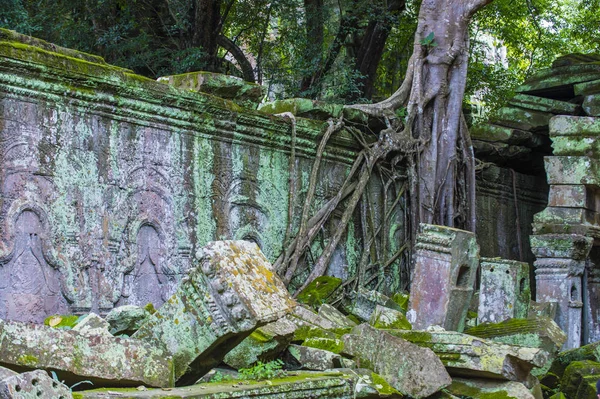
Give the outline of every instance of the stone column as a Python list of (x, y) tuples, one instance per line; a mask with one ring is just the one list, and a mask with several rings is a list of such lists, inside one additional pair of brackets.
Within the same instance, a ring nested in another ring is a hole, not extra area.
[(582, 279), (585, 268), (586, 260), (593, 244), (593, 239), (582, 235), (572, 234), (545, 234), (531, 237), (532, 250), (537, 259), (534, 264), (536, 277), (537, 302), (556, 302), (558, 306), (556, 320), (557, 324), (567, 333), (567, 341), (564, 345), (564, 349), (580, 347), (582, 339)]
[(473, 233), (448, 227), (425, 224), (421, 224), (415, 248), (415, 266), (409, 302), (409, 311), (407, 316), (415, 329), (424, 329), (433, 325), (443, 326), (446, 330), (460, 331), (464, 329), (465, 318), (473, 292), (476, 273), (478, 265), (479, 249)]
[(529, 267), (527, 263), (503, 259), (487, 258), (481, 258), (481, 278), (478, 317), (481, 323), (489, 322), (496, 323), (513, 318), (526, 318), (531, 298), (529, 272)]

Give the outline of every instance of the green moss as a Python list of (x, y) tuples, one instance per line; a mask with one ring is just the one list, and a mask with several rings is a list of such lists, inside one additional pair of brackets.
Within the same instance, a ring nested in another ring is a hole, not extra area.
[(402, 398), (402, 394), (390, 385), (384, 378), (379, 375), (375, 373), (371, 373), (371, 379), (375, 388), (376, 388), (381, 395), (398, 395)]
[(144, 306), (144, 309), (147, 311), (152, 315), (157, 312), (153, 304), (151, 303), (149, 303)]
[(409, 296), (409, 294), (405, 293), (397, 293), (393, 295), (391, 299), (397, 304), (398, 304), (404, 313), (408, 310)]
[(396, 330), (389, 330), (388, 332), (393, 335), (404, 339), (410, 342), (415, 344), (420, 345), (431, 343), (432, 339), (432, 334), (428, 332), (424, 331), (418, 331)]
[(317, 327), (307, 326), (302, 326), (295, 330), (293, 341), (304, 341), (311, 338), (327, 338), (334, 339), (338, 336), (334, 332), (328, 331)]
[(344, 348), (344, 342), (338, 339), (318, 338), (309, 338), (304, 341), (302, 345), (305, 346), (325, 350), (338, 354), (341, 353)]
[(55, 328), (68, 329), (72, 329), (80, 320), (83, 316), (71, 315), (54, 315), (47, 317), (44, 321), (44, 325), (49, 326)]
[(38, 364), (38, 358), (32, 355), (28, 355), (24, 354), (17, 359), (17, 363), (20, 365), (27, 366), (36, 367)]
[(299, 302), (307, 304), (314, 307), (317, 307), (325, 302), (331, 295), (341, 284), (342, 280), (338, 278), (329, 276), (320, 276), (312, 282), (302, 291), (297, 295), (297, 299)]

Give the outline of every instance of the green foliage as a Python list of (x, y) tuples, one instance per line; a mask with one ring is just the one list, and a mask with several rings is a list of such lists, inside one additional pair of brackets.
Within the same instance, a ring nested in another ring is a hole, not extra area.
[(424, 38), (420, 40), (421, 45), (428, 47), (437, 47), (437, 43), (435, 41), (434, 36), (434, 32), (431, 32)]
[(212, 377), (210, 378), (209, 382), (225, 382), (233, 380), (233, 377), (230, 375), (219, 372), (221, 371), (216, 371)]
[(258, 361), (256, 364), (249, 368), (243, 368), (239, 370), (240, 374), (243, 379), (250, 380), (263, 380), (286, 376), (285, 375), (286, 373), (282, 368), (284, 364), (282, 360), (278, 359), (265, 363)]

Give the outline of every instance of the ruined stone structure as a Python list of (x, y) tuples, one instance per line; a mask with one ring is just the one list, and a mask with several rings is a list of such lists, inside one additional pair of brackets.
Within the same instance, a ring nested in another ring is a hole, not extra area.
[[(244, 109), (232, 102), (159, 83), (106, 64), (101, 58), (66, 49), (7, 31), (0, 32), (0, 318), (41, 323), (50, 314), (94, 311), (104, 314), (117, 305), (153, 303), (157, 308), (170, 296), (184, 272), (195, 262), (196, 252), (209, 241), (216, 239), (242, 239), (256, 242), (272, 261), (280, 253), (288, 221), (290, 121)], [(355, 154), (354, 144), (344, 132), (332, 139), (324, 161), (317, 197), (322, 200), (333, 196)], [(296, 128), (296, 193), (305, 188), (323, 122), (299, 119)], [(335, 257), (332, 273), (345, 278), (347, 271), (340, 266), (356, 262), (341, 251)], [(346, 243), (353, 247), (357, 237), (351, 228)], [(300, 208), (303, 198), (299, 195), (291, 200)]]

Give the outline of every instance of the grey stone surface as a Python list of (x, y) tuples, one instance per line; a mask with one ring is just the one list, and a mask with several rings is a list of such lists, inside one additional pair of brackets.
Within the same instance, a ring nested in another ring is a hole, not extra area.
[(109, 330), (113, 335), (124, 334), (131, 335), (140, 328), (143, 323), (152, 315), (149, 311), (141, 307), (133, 305), (126, 305), (115, 308), (108, 313), (105, 319), (110, 325)]
[(381, 293), (360, 288), (358, 290), (349, 294), (344, 300), (341, 305), (343, 310), (364, 322), (368, 322), (371, 318), (373, 313), (378, 305), (384, 306), (398, 311), (402, 310), (400, 306), (391, 299)]
[(8, 368), (0, 366), (0, 380), (2, 380), (4, 379), (12, 376), (18, 374), (18, 373)]
[(72, 399), (71, 390), (64, 384), (51, 378), (46, 371), (40, 370), (36, 370), (12, 376), (0, 381), (0, 398), (5, 399)]
[(292, 315), (296, 320), (293, 321), (300, 326), (307, 323), (314, 326), (327, 330), (332, 330), (338, 327), (335, 323), (324, 317), (316, 313), (303, 305), (297, 305), (292, 314)]
[(92, 336), (104, 336), (109, 337), (113, 336), (109, 331), (110, 325), (108, 322), (93, 312), (84, 317), (74, 326), (72, 330), (77, 332), (83, 335)]
[(526, 386), (520, 383), (512, 381), (499, 381), (480, 379), (468, 379), (454, 378), (452, 384), (447, 388), (449, 392), (460, 397), (467, 395), (474, 398), (483, 397), (495, 397), (509, 399), (537, 399)]
[(478, 320), (482, 323), (490, 322), (496, 323), (515, 318), (523, 318), (527, 317), (529, 305), (531, 300), (529, 263), (493, 258), (482, 258), (480, 263), (481, 277), (479, 296)]
[(272, 360), (278, 355), (286, 349), (293, 339), (297, 326), (287, 318), (281, 318), (274, 322), (258, 328), (254, 331), (238, 345), (225, 355), (223, 362), (229, 366), (237, 369), (244, 368), (249, 368), (259, 360), (265, 362)]
[(393, 387), (403, 394), (409, 395), (416, 398), (424, 398), (429, 396), (450, 384), (451, 380), (439, 358), (429, 349), (419, 347), (401, 338), (396, 337), (388, 333), (374, 328), (366, 324), (362, 324), (354, 329), (352, 334), (343, 335), (344, 347), (343, 353), (353, 357), (362, 368), (368, 366), (376, 373), (380, 375)]
[(305, 346), (295, 345), (291, 344), (287, 349), (286, 358), (288, 364), (295, 368), (300, 368), (306, 370), (324, 371), (330, 369), (342, 367), (342, 357), (338, 354), (326, 350)]
[(324, 304), (319, 308), (318, 315), (330, 321), (340, 328), (351, 328), (356, 326), (358, 324), (351, 320), (338, 310), (334, 307), (328, 304)]
[(9, 365), (27, 369), (39, 369), (56, 370), (59, 380), (72, 384), (82, 380), (91, 380), (96, 384), (111, 386), (137, 386), (141, 384), (159, 387), (173, 386), (173, 362), (171, 356), (158, 343), (150, 344), (138, 340), (101, 336), (87, 336), (71, 330), (62, 330), (40, 325), (34, 325), (0, 320), (0, 365)]
[(179, 386), (192, 383), (221, 362), (226, 354), (258, 327), (281, 318), (293, 310), (296, 304), (282, 282), (271, 269), (271, 265), (254, 242), (243, 241), (218, 241), (207, 244), (202, 250), (202, 257), (197, 268), (191, 269), (174, 295), (161, 307), (150, 318), (132, 337), (152, 345), (163, 345), (174, 360), (174, 374)]

